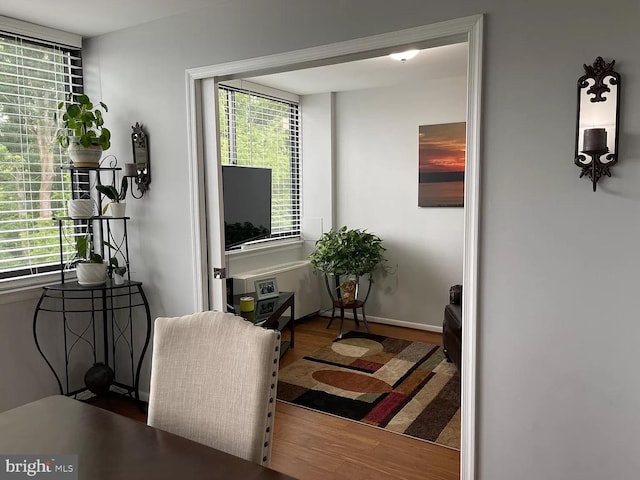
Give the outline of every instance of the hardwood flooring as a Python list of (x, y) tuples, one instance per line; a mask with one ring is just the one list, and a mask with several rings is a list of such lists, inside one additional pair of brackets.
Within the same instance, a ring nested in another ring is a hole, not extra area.
[[(360, 423), (305, 409), (277, 401), (271, 468), (303, 480), (399, 480), (455, 480), (459, 479), (460, 461), (461, 452)], [(295, 348), (287, 352), (281, 360), (282, 367), (327, 345), (337, 336), (339, 319), (334, 320), (331, 329), (325, 329), (329, 319), (322, 317), (296, 323)], [(371, 333), (441, 345), (441, 335), (436, 333), (370, 323)], [(355, 323), (351, 320), (345, 320), (344, 331), (355, 330)], [(359, 329), (365, 330), (361, 322)]]
[[(291, 405), (277, 401), (276, 410), (271, 468), (303, 480), (459, 480), (460, 452), (374, 427)], [(328, 318), (316, 317), (296, 324), (295, 348), (287, 352), (281, 360), (281, 366), (285, 366), (302, 357), (330, 343), (337, 335), (339, 321), (334, 321), (331, 329), (325, 329)], [(436, 344), (442, 343), (440, 334), (378, 324), (369, 324), (373, 333)], [(116, 399), (105, 399), (92, 402), (98, 406), (143, 422), (147, 419), (134, 404)], [(345, 331), (356, 328), (352, 320), (345, 320)], [(282, 337), (289, 338), (286, 330)]]

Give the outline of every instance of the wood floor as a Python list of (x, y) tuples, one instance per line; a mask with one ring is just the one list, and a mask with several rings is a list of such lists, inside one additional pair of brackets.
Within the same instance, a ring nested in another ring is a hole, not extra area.
[[(271, 468), (302, 480), (459, 480), (460, 453), (454, 450), (363, 424), (316, 412), (277, 401), (276, 410)], [(317, 317), (296, 324), (295, 348), (287, 352), (281, 360), (282, 367), (330, 343), (337, 335), (338, 321), (334, 321), (331, 329), (326, 329), (327, 318)], [(372, 333), (436, 344), (442, 343), (440, 334), (370, 323)], [(115, 400), (101, 400), (97, 405), (141, 421), (146, 421), (146, 417), (134, 406)], [(353, 321), (345, 321), (345, 331), (355, 328)], [(283, 337), (288, 339), (288, 334), (284, 331)]]
[[(414, 480), (459, 480), (460, 453), (454, 450), (363, 424), (312, 411), (277, 401), (271, 468), (303, 480), (396, 480), (401, 479)], [(295, 348), (287, 352), (281, 360), (281, 366), (285, 366), (302, 357), (309, 354), (330, 343), (337, 336), (339, 320), (334, 320), (331, 329), (325, 329), (329, 319), (317, 317), (296, 324)], [(441, 345), (441, 334), (378, 324), (370, 324), (372, 333)], [(356, 328), (352, 320), (345, 320), (345, 331)]]

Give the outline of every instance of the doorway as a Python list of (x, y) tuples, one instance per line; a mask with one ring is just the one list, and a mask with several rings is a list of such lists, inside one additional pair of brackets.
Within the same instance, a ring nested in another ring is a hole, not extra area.
[[(473, 16), (432, 25), (292, 52), (208, 67), (187, 70), (190, 174), (192, 181), (191, 199), (198, 216), (193, 223), (194, 257), (200, 287), (196, 293), (197, 305), (203, 309), (224, 309), (224, 272), (209, 272), (210, 266), (225, 266), (220, 212), (221, 192), (220, 162), (208, 163), (214, 167), (206, 168), (205, 158), (220, 158), (217, 139), (218, 107), (206, 113), (202, 107), (205, 103), (216, 105), (217, 83), (232, 78), (243, 78), (382, 55), (410, 47), (424, 48), (468, 41), (469, 51), (467, 82), (467, 156), (465, 168), (465, 187), (463, 284), (465, 285), (463, 338), (461, 477), (465, 480), (473, 479), (475, 475), (475, 362), (478, 247), (480, 114), (482, 47), (482, 16)], [(206, 196), (207, 190), (216, 193)]]

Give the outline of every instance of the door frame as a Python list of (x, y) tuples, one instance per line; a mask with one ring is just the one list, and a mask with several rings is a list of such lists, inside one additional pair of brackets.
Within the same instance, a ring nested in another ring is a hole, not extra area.
[[(464, 292), (462, 304), (463, 313), (461, 427), (461, 480), (473, 480), (476, 476), (476, 353), (479, 239), (481, 107), (483, 15), (475, 15), (424, 26), (299, 50), (233, 62), (190, 69), (186, 70), (189, 179), (190, 183), (192, 256), (194, 268), (194, 311), (218, 309), (222, 293), (221, 282), (216, 291), (210, 284), (208, 270), (221, 252), (210, 252), (207, 239), (213, 234), (207, 231), (208, 219), (206, 188), (211, 179), (221, 185), (219, 147), (216, 134), (205, 135), (203, 125), (212, 121), (217, 125), (217, 107), (213, 119), (205, 119), (203, 109), (203, 84), (241, 76), (251, 76), (331, 63), (332, 59), (363, 58), (383, 54), (399, 47), (419, 44), (422, 48), (466, 41), (468, 45), (466, 139), (463, 277)], [(216, 171), (205, 168), (205, 152), (212, 152), (217, 156)], [(222, 229), (218, 228), (215, 234), (222, 237)], [(219, 202), (222, 188), (217, 188)]]

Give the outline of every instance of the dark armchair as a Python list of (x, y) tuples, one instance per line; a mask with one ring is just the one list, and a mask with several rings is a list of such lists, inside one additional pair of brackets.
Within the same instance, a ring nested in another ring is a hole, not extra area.
[(450, 288), (450, 303), (445, 306), (443, 324), (443, 345), (446, 358), (455, 364), (460, 372), (461, 370), (462, 329), (462, 285), (455, 285)]

